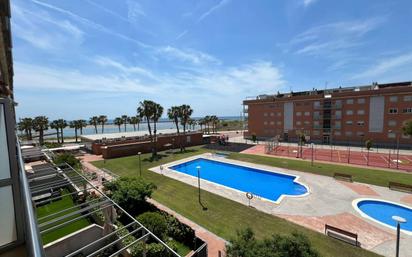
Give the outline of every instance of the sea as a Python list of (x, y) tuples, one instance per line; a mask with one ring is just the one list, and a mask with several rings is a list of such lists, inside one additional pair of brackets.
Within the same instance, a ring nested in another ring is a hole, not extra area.
[[(124, 125), (120, 126), (120, 132), (118, 126), (113, 124), (113, 120), (109, 119), (107, 124), (105, 124), (104, 129), (104, 133), (130, 132), (134, 131), (133, 125), (127, 124), (125, 129)], [(174, 129), (176, 124), (168, 119), (160, 119), (157, 125), (157, 130), (168, 129)], [(87, 135), (96, 134), (94, 126), (89, 125), (85, 128), (83, 128), (82, 135)], [(64, 137), (75, 137), (75, 132), (74, 128), (67, 127), (63, 131)], [(56, 130), (50, 129), (44, 132), (46, 138), (56, 137)], [(139, 129), (136, 124), (136, 130), (143, 131), (148, 131), (147, 122), (140, 122)], [(238, 116), (223, 116), (218, 119), (223, 120), (229, 121), (234, 120), (238, 120), (241, 118)], [(102, 126), (98, 124), (97, 129), (97, 133), (100, 134), (102, 133)], [(196, 130), (201, 128), (197, 124), (194, 128)], [(153, 123), (151, 123), (151, 127), (153, 130)], [(78, 136), (80, 136), (80, 131), (78, 131)], [(200, 118), (192, 118), (196, 120)], [(186, 128), (192, 130), (192, 126), (191, 128)], [(182, 126), (179, 127), (182, 128)]]

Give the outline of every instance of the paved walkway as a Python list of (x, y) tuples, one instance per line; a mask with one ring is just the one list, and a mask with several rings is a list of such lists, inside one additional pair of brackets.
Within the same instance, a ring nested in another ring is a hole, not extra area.
[(92, 180), (91, 182), (94, 186), (99, 187), (105, 182), (103, 181), (110, 181), (115, 178), (110, 174), (98, 168), (92, 164), (91, 163), (91, 162), (100, 160), (104, 160), (101, 156), (89, 154), (85, 154), (79, 158), (84, 172), (91, 173), (95, 173), (96, 175), (96, 179)]
[(191, 227), (195, 232), (196, 236), (206, 242), (208, 246), (208, 257), (217, 257), (220, 250), (221, 256), (225, 256), (225, 246), (227, 242), (223, 239), (197, 224), (165, 206), (152, 199), (148, 199), (148, 202), (153, 204), (159, 209), (164, 211), (174, 216), (181, 222)]
[[(319, 232), (323, 232), (323, 228), (326, 223), (334, 225), (359, 234), (359, 239), (362, 247), (386, 256), (392, 255), (395, 248), (395, 231), (391, 229), (364, 218), (353, 208), (352, 203), (355, 199), (367, 197), (405, 203), (411, 201), (410, 194), (390, 190), (387, 188), (359, 183), (347, 183), (336, 180), (330, 177), (261, 165), (254, 164), (217, 157), (211, 154), (204, 154), (199, 156), (195, 156), (163, 165), (164, 169), (162, 174), (192, 185), (197, 186), (197, 179), (191, 176), (171, 170), (168, 167), (200, 157), (218, 160), (224, 162), (262, 169), (271, 172), (282, 172), (297, 176), (299, 182), (308, 186), (310, 191), (309, 195), (302, 197), (285, 197), (279, 204), (263, 199), (257, 197), (252, 199), (251, 205), (257, 209), (264, 212), (281, 217)], [(248, 206), (248, 200), (245, 196), (245, 193), (204, 180), (201, 180), (202, 188), (218, 195), (228, 198)], [(401, 249), (402, 257), (412, 256), (412, 236), (401, 233), (402, 240)], [(160, 173), (160, 167), (154, 167), (152, 171)]]

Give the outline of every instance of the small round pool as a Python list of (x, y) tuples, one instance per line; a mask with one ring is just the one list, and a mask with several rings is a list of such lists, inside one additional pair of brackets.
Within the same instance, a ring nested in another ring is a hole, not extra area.
[(392, 216), (399, 216), (405, 218), (408, 222), (401, 224), (401, 230), (407, 234), (412, 235), (412, 207), (392, 202), (382, 200), (374, 199), (363, 198), (361, 199), (354, 200), (353, 205), (356, 210), (364, 217), (370, 219), (383, 225), (391, 228), (396, 229), (397, 224), (392, 218)]

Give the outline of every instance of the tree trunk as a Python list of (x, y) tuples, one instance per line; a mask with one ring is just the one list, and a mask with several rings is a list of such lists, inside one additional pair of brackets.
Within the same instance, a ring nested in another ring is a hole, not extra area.
[(140, 129), (140, 123), (137, 123), (138, 128), (138, 132)]
[(95, 129), (95, 133), (98, 134), (97, 125), (98, 124), (94, 124)]
[(63, 144), (64, 143), (64, 139), (63, 128), (61, 128), (61, 143)]
[(104, 132), (104, 123), (102, 123), (102, 135)]
[(59, 130), (57, 127), (56, 130), (57, 134), (56, 132), (57, 138), (57, 142), (60, 143)]
[(153, 156), (154, 148), (152, 133), (150, 123), (149, 117), (146, 117), (148, 129), (151, 143), (152, 149), (152, 157), (155, 157)]
[(125, 122), (124, 124), (124, 130), (126, 133), (126, 128), (127, 124)]
[(75, 140), (77, 144), (78, 141), (77, 128), (75, 128)]
[(158, 122), (154, 121), (154, 142), (153, 146), (154, 144), (153, 151), (153, 157), (157, 156), (157, 123)]
[(186, 145), (186, 123), (183, 123), (183, 151), (187, 150), (185, 149)]
[(29, 140), (32, 140), (32, 131), (33, 130), (29, 129)]
[(121, 131), (121, 125), (118, 125), (119, 134)]
[(175, 118), (175, 123), (177, 131), (178, 137), (179, 143), (178, 141), (181, 153), (183, 151), (183, 147), (182, 146), (180, 133), (179, 126), (179, 122), (177, 118)]
[(135, 132), (136, 130), (136, 124), (133, 124), (133, 128)]
[(39, 141), (40, 145), (43, 145), (44, 141), (43, 138), (43, 130), (41, 130), (43, 129), (39, 130)]

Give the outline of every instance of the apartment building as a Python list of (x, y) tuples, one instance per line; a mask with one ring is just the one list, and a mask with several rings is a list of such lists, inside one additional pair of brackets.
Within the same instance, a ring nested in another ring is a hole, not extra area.
[(375, 145), (392, 147), (399, 143), (401, 147), (408, 148), (412, 146), (412, 140), (410, 136), (404, 134), (402, 129), (406, 122), (412, 121), (412, 82), (400, 82), (384, 84), (373, 83), (372, 85), (316, 90), (270, 95), (261, 95), (253, 99), (248, 99), (243, 102), (246, 121), (247, 126), (245, 136), (250, 137), (254, 135), (261, 139), (274, 139), (294, 142), (298, 141), (299, 135), (305, 135), (306, 139), (315, 143), (351, 145), (363, 145), (366, 140), (372, 140)]

